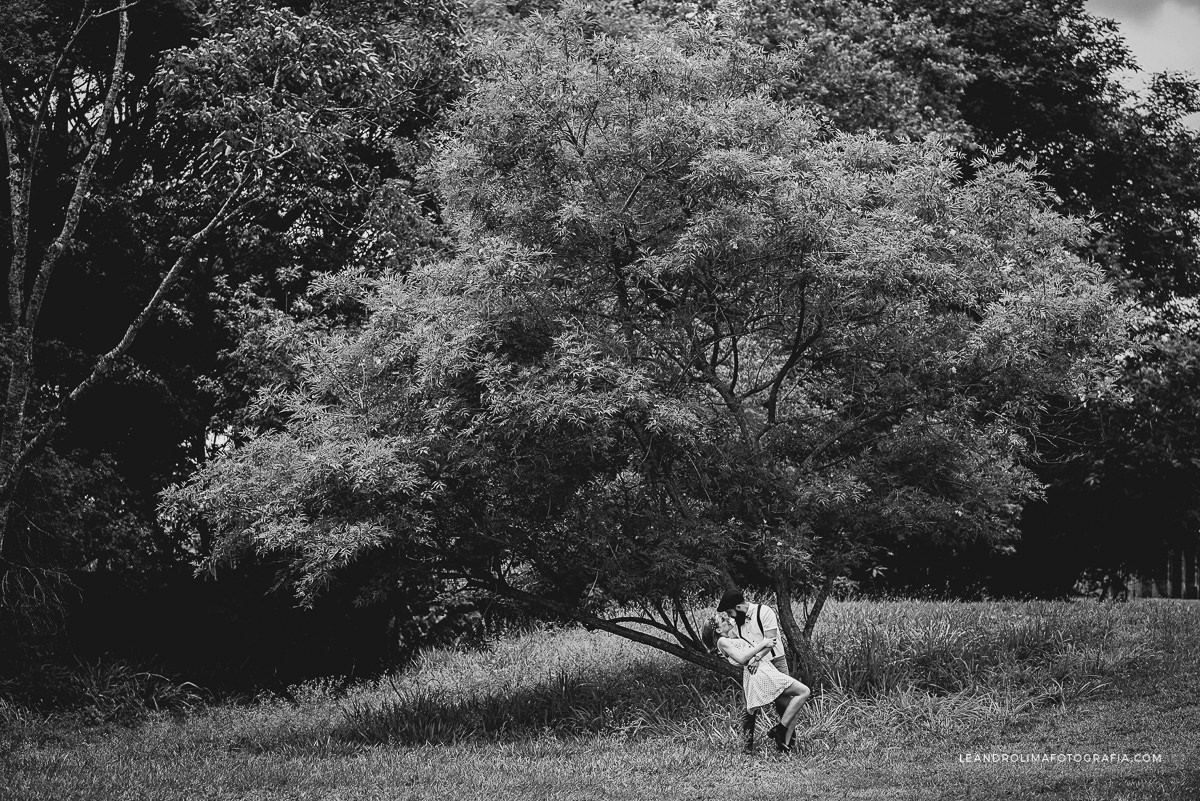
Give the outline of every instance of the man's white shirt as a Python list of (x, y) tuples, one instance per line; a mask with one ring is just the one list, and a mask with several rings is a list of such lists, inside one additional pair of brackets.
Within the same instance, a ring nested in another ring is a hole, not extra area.
[[(745, 621), (738, 628), (739, 637), (753, 645), (765, 639), (764, 631), (774, 629), (778, 632), (779, 628), (776, 614), (772, 608), (766, 605), (749, 603)], [(776, 642), (774, 647), (767, 658), (772, 659), (784, 656), (785, 652), (780, 638)], [(758, 622), (761, 616), (761, 628)]]

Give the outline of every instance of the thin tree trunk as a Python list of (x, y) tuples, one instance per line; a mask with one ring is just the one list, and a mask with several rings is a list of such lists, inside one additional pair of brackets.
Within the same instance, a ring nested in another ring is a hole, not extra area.
[(818, 619), (824, 605), (832, 591), (834, 580), (833, 575), (826, 575), (823, 580), (821, 587), (806, 618), (803, 636), (806, 641), (810, 641)]
[(812, 688), (816, 674), (816, 663), (811, 650), (810, 641), (798, 624), (792, 607), (791, 582), (786, 575), (779, 573), (774, 576), (776, 609), (781, 629), (786, 639), (786, 652), (791, 674)]
[[(107, 146), (107, 132), (125, 76), (125, 62), (129, 33), (128, 7), (119, 8), (119, 28), (110, 81), (103, 107), (92, 134), (92, 140), (82, 163), (58, 234), (42, 256), (28, 298), (23, 294), (26, 271), (28, 267), (29, 191), (36, 165), (36, 141), (45, 122), (42, 110), (33, 122), (30, 157), (22, 164), (16, 127), (5, 99), (0, 95), (0, 126), (3, 130), (8, 159), (11, 212), (12, 259), (10, 263), (8, 298), (12, 330), (8, 384), (5, 392), (3, 420), (4, 429), (0, 436), (0, 559), (3, 554), (11, 511), (18, 484), (29, 456), (28, 449), (24, 444), (27, 423), (26, 408), (32, 385), (34, 334), (49, 281), (62, 255), (71, 243), (86, 199), (90, 191), (93, 169)], [(60, 67), (57, 63), (43, 91), (53, 92), (54, 77)]]
[(19, 326), (13, 337), (13, 352), (10, 361), (3, 416), (3, 430), (0, 434), (0, 563), (3, 563), (8, 523), (21, 471), (19, 467), (23, 434), (25, 430), (24, 401), (28, 394), (31, 377), (31, 365), (29, 360), (20, 356), (28, 351), (28, 331)]

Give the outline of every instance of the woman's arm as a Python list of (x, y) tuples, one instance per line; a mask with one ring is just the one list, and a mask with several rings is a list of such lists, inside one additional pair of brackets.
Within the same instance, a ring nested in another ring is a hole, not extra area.
[(749, 663), (751, 659), (761, 652), (769, 650), (774, 647), (774, 640), (764, 640), (752, 647), (735, 648), (735, 642), (727, 638), (720, 638), (717, 642), (718, 650), (729, 659), (744, 667)]

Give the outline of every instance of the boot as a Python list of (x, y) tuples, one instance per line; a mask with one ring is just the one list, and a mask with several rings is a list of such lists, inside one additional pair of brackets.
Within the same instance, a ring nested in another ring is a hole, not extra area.
[(744, 745), (744, 750), (748, 751), (753, 751), (754, 747), (754, 739), (757, 717), (756, 713), (748, 710), (743, 714), (742, 725)]

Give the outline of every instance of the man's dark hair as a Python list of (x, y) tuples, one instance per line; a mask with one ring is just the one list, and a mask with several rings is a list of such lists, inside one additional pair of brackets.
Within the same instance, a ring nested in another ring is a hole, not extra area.
[(737, 589), (730, 589), (723, 594), (717, 607), (717, 612), (725, 612), (731, 610), (739, 604), (744, 603), (744, 596), (741, 590)]

